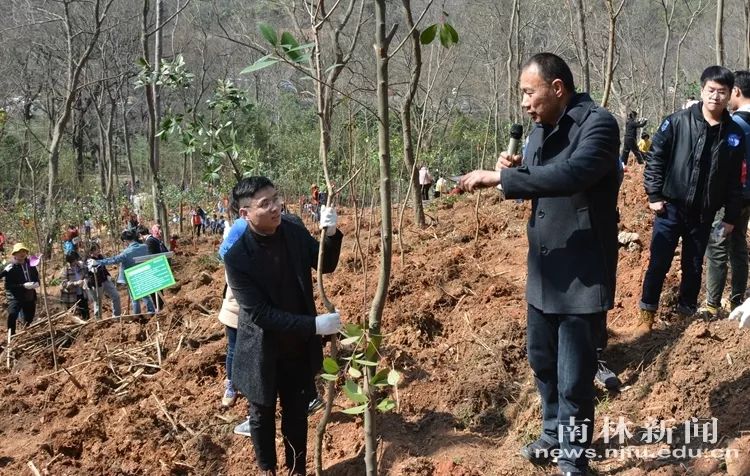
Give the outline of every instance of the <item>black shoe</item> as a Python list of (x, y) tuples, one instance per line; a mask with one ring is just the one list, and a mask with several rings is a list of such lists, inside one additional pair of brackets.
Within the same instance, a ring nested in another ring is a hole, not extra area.
[(313, 414), (324, 407), (325, 404), (319, 396), (316, 396), (314, 399), (309, 402), (308, 409), (308, 415), (312, 415)]
[(541, 438), (521, 448), (520, 455), (535, 465), (545, 465), (553, 462), (553, 458), (551, 454), (552, 450), (559, 448), (559, 443), (551, 443)]
[(595, 376), (595, 381), (606, 388), (608, 390), (614, 392), (620, 390), (621, 383), (616, 374), (606, 366), (604, 361), (600, 360), (598, 363), (598, 368), (597, 372)]

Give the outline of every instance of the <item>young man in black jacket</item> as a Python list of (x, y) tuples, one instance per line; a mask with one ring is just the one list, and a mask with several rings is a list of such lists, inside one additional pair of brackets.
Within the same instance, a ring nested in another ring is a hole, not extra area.
[(637, 133), (638, 129), (643, 127), (647, 122), (646, 118), (639, 121), (636, 119), (637, 115), (637, 111), (631, 111), (628, 115), (625, 127), (625, 133), (623, 139), (623, 147), (620, 159), (623, 165), (627, 165), (630, 152), (634, 154), (637, 162), (642, 165), (644, 161), (643, 154), (637, 146)]
[[(712, 236), (708, 245), (706, 255), (707, 260), (706, 305), (705, 312), (716, 318), (721, 307), (721, 300), (727, 277), (728, 264), (731, 265), (732, 273), (731, 278), (730, 311), (742, 304), (747, 290), (748, 268), (747, 230), (750, 219), (750, 181), (747, 176), (750, 165), (750, 71), (736, 71), (734, 87), (732, 90), (729, 105), (734, 112), (732, 118), (743, 131), (745, 151), (742, 173), (743, 186), (742, 191), (742, 207), (739, 219), (733, 232), (727, 236)], [(714, 226), (718, 226), (724, 216), (724, 208), (715, 215)]]
[[(281, 214), (281, 199), (271, 181), (264, 177), (250, 177), (241, 180), (232, 191), (233, 201), (248, 224), (243, 234), (224, 254), (227, 281), (240, 307), (232, 375), (234, 385), (249, 401), (249, 426), (258, 465), (262, 475), (276, 475), (275, 411), (277, 396), (281, 404), (281, 429), (284, 440), (286, 465), (290, 475), (305, 475), (308, 405), (315, 395), (314, 377), (322, 365), (322, 345), (320, 336), (338, 333), (341, 326), (339, 312), (317, 315), (313, 295), (311, 269), (317, 267), (318, 243), (302, 225)], [(343, 234), (336, 229), (336, 213), (332, 208), (322, 207), (320, 225), (326, 231), (323, 273), (333, 272), (337, 266)]]
[(734, 74), (722, 66), (712, 66), (705, 69), (701, 76), (701, 102), (668, 116), (655, 133), (644, 173), (644, 182), (650, 208), (655, 215), (648, 268), (644, 277), (640, 307), (641, 333), (649, 332), (653, 325), (664, 281), (671, 264), (678, 241), (682, 238), (681, 268), (682, 274), (676, 312), (682, 315), (695, 314), (701, 281), (702, 263), (715, 215), (721, 207), (725, 207), (724, 217), (715, 229), (717, 235), (731, 233), (740, 216), (742, 202), (741, 169), (745, 148), (743, 131), (732, 119), (726, 109), (734, 83)]
[(12, 260), (0, 272), (0, 278), (5, 278), (5, 285), (8, 317), (7, 326), (12, 335), (16, 333), (16, 322), (21, 312), (27, 325), (31, 324), (35, 315), (37, 295), (36, 291), (39, 287), (39, 275), (36, 267), (31, 266), (28, 257), (28, 248), (22, 243), (16, 243), (12, 250)]

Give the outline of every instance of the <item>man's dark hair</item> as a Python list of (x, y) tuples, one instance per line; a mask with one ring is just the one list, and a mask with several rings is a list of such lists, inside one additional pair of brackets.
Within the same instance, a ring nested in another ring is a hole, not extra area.
[(252, 198), (258, 191), (267, 187), (274, 187), (274, 184), (267, 177), (261, 176), (252, 176), (241, 179), (233, 188), (231, 194), (231, 198), (230, 209), (235, 215), (239, 215), (239, 201), (246, 198)]
[(703, 72), (700, 79), (702, 88), (708, 81), (712, 81), (726, 87), (730, 90), (734, 87), (735, 78), (733, 73), (728, 69), (721, 66), (715, 65), (706, 68)]
[(634, 119), (637, 117), (637, 112), (635, 111), (630, 111), (628, 115), (629, 118)]
[(641, 134), (641, 139), (647, 139), (651, 136), (649, 134), (644, 132), (644, 133)]
[(743, 97), (750, 99), (750, 71), (746, 70), (739, 70), (734, 73), (735, 82), (734, 86), (739, 89)]
[(65, 256), (65, 261), (68, 263), (72, 263), (77, 261), (80, 260), (80, 256), (76, 250), (72, 251), (66, 255)]
[(534, 55), (524, 63), (521, 69), (522, 71), (533, 65), (536, 65), (543, 80), (549, 84), (557, 79), (561, 80), (566, 90), (571, 93), (575, 93), (575, 85), (573, 75), (567, 63), (560, 57), (552, 53), (544, 52)]
[(120, 241), (138, 241), (139, 235), (138, 237), (138, 233), (136, 229), (127, 229), (123, 231), (122, 231), (120, 239), (122, 240)]

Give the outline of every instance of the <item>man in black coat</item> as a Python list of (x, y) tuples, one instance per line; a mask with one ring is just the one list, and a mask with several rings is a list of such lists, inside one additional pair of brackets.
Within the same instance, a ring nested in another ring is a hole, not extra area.
[(613, 307), (617, 259), (617, 199), (621, 170), (618, 162), (619, 130), (616, 121), (606, 109), (597, 107), (587, 94), (576, 94), (572, 73), (563, 59), (549, 53), (539, 53), (524, 64), (520, 78), (523, 108), (536, 124), (528, 139), (521, 167), (511, 167), (521, 162), (521, 157), (502, 154), (494, 171), (474, 171), (464, 176), (459, 183), (466, 190), (500, 185), (505, 198), (532, 199), (532, 212), (528, 227), (529, 252), (526, 297), (528, 302), (527, 341), (529, 359), (541, 397), (543, 417), (541, 438), (521, 449), (522, 456), (537, 464), (549, 462), (557, 449), (560, 453), (557, 464), (564, 474), (586, 474), (594, 423), (594, 378), (597, 368), (597, 349), (606, 339), (606, 312)]
[[(261, 474), (275, 475), (277, 462), (275, 447), (275, 410), (277, 395), (281, 404), (281, 428), (284, 439), (286, 465), (291, 475), (305, 475), (308, 403), (315, 397), (314, 377), (323, 364), (321, 336), (337, 333), (342, 325), (338, 312), (316, 316), (310, 270), (317, 267), (318, 243), (300, 223), (281, 215), (281, 199), (271, 181), (264, 177), (250, 177), (241, 180), (232, 190), (232, 199), (248, 226), (241, 238), (232, 245), (224, 256), (228, 284), (240, 306), (236, 344), (233, 363), (233, 384), (249, 401), (249, 429)], [(326, 229), (323, 273), (333, 272), (337, 266), (343, 234), (336, 229), (336, 211), (327, 207), (321, 209), (320, 227)]]
[(648, 268), (644, 277), (640, 306), (641, 333), (649, 332), (653, 326), (665, 277), (671, 265), (678, 242), (682, 237), (681, 269), (682, 273), (676, 312), (684, 316), (696, 313), (701, 280), (703, 259), (716, 213), (723, 206), (725, 211), (722, 221), (717, 224), (716, 232), (719, 237), (729, 235), (740, 218), (742, 203), (741, 172), (744, 155), (744, 132), (732, 119), (726, 109), (734, 83), (733, 73), (722, 66), (712, 66), (705, 69), (701, 76), (701, 101), (666, 118), (654, 136), (644, 172), (644, 184), (650, 208), (655, 213)]

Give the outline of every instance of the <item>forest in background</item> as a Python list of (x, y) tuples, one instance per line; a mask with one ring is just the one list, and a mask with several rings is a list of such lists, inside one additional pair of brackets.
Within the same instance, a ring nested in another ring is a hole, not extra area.
[[(3, 230), (20, 216), (32, 220), (34, 201), (50, 226), (81, 221), (85, 213), (112, 224), (125, 196), (125, 184), (138, 180), (147, 193), (157, 175), (165, 207), (171, 213), (182, 204), (213, 203), (245, 173), (271, 176), (290, 202), (309, 192), (310, 184), (325, 182), (319, 158), (320, 137), (314, 80), (301, 68), (282, 63), (247, 73), (242, 71), (274, 50), (258, 27), (264, 24), (291, 35), (302, 45), (312, 42), (313, 32), (303, 3), (292, 0), (246, 2), (238, 0), (8, 0), (0, 24), (4, 46), (0, 52), (0, 188), (6, 209), (15, 211), (0, 218)], [(520, 111), (516, 79), (523, 60), (537, 51), (553, 51), (567, 60), (574, 70), (578, 87), (608, 107), (621, 120), (630, 109), (649, 119), (648, 132), (668, 113), (699, 92), (698, 76), (705, 66), (719, 62), (734, 70), (750, 65), (750, 6), (741, 0), (568, 0), (563, 2), (504, 0), (421, 2), (388, 2), (388, 22), (399, 25), (393, 40), (389, 74), (391, 169), (395, 202), (405, 199), (410, 170), (404, 162), (403, 107), (409, 95), (410, 77), (417, 62), (422, 66), (413, 99), (407, 103), (415, 160), (442, 174), (453, 175), (489, 164), (505, 144), (507, 128), (515, 121), (531, 127)], [(332, 93), (329, 167), (332, 181), (340, 184), (361, 168), (355, 184), (342, 192), (368, 204), (377, 186), (378, 165), (374, 36), (374, 3), (348, 2), (332, 14), (331, 25), (342, 24), (339, 33), (322, 29), (320, 39), (321, 60), (326, 73), (336, 66), (336, 44), (352, 53), (341, 69)], [(461, 38), (448, 49), (436, 41), (422, 46), (419, 60), (408, 43), (407, 9), (412, 12), (417, 33), (429, 25), (450, 23)], [(158, 50), (162, 68), (152, 67)], [(155, 147), (148, 146), (152, 135), (157, 135)]]

